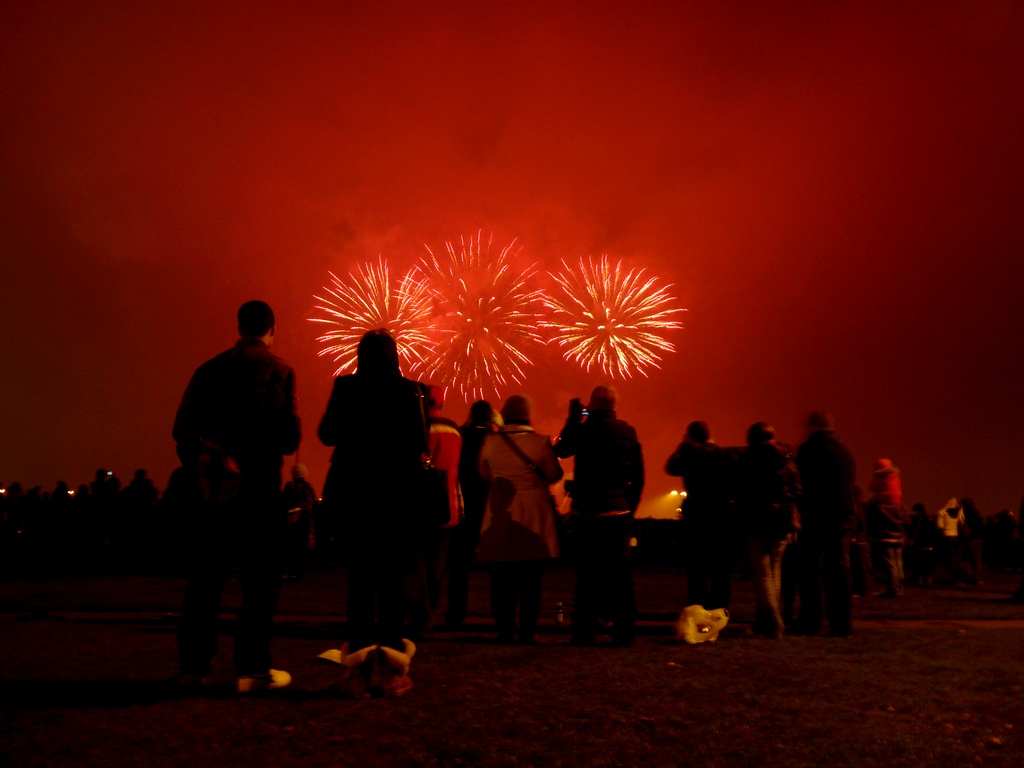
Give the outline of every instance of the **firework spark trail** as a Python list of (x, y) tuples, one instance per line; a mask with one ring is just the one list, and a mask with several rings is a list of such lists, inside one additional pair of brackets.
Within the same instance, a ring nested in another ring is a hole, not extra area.
[(380, 257), (377, 264), (363, 264), (344, 282), (331, 272), (331, 285), (323, 287), (324, 297), (314, 295), (320, 315), (308, 320), (330, 326), (329, 330), (316, 340), (326, 345), (317, 354), (332, 357), (337, 366), (335, 375), (353, 372), (356, 366), (356, 353), (359, 340), (366, 331), (385, 327), (397, 341), (403, 371), (411, 375), (424, 366), (424, 360), (433, 343), (428, 333), (430, 329), (430, 306), (421, 286), (407, 274), (394, 284), (387, 263)]
[(515, 240), (492, 257), (493, 234), (485, 244), (479, 231), (475, 237), (461, 238), (458, 250), (451, 242), (446, 243), (446, 254), (437, 255), (427, 246), (428, 257), (423, 257), (414, 272), (418, 288), (428, 295), (435, 314), (434, 325), (443, 335), (425, 364), (424, 377), (444, 387), (455, 386), (465, 398), (479, 399), (513, 382), (520, 383), (524, 377), (523, 366), (533, 364), (521, 347), (544, 342), (537, 332), (541, 294), (528, 286), (537, 269), (533, 264), (523, 269), (512, 261), (520, 252)]
[(552, 274), (559, 287), (555, 294), (544, 299), (543, 303), (550, 313), (540, 324), (549, 331), (550, 339), (557, 344), (566, 360), (574, 360), (589, 372), (595, 366), (611, 377), (629, 377), (638, 372), (646, 376), (646, 366), (658, 367), (659, 352), (674, 352), (674, 346), (664, 338), (663, 331), (682, 328), (682, 323), (672, 318), (685, 310), (670, 306), (675, 299), (667, 293), (670, 286), (658, 288), (654, 278), (644, 278), (644, 270), (623, 272), (621, 260), (612, 265), (606, 255), (597, 260), (580, 258), (578, 271), (562, 260), (562, 271)]

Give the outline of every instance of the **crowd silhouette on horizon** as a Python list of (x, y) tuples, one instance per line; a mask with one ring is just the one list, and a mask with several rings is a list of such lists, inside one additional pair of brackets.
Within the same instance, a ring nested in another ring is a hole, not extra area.
[[(312, 557), (341, 561), (348, 570), (347, 642), (330, 657), (342, 665), (345, 691), (355, 697), (403, 695), (413, 687), (409, 672), (416, 642), (441, 623), (457, 631), (467, 619), (470, 572), (483, 568), (489, 573), (497, 643), (535, 643), (545, 568), (560, 559), (576, 572), (570, 643), (590, 647), (607, 631), (614, 646), (632, 645), (638, 606), (631, 577), (634, 559), (683, 565), (687, 586), (686, 604), (728, 611), (737, 570), (751, 580), (756, 601), (755, 634), (776, 639), (788, 633), (850, 635), (854, 596), (900, 599), (906, 583), (934, 584), (938, 567), (949, 584), (983, 584), (985, 570), (1020, 571), (1024, 555), (1020, 516), (1007, 508), (985, 518), (970, 497), (952, 498), (938, 510), (904, 503), (900, 470), (887, 458), (875, 460), (866, 488), (857, 485), (854, 458), (836, 436), (831, 415), (816, 410), (807, 420), (807, 436), (794, 452), (765, 421), (751, 424), (744, 446), (717, 446), (706, 423), (693, 420), (663, 469), (683, 482), (685, 497), (678, 520), (636, 519), (646, 477), (637, 430), (618, 416), (618, 393), (611, 385), (597, 385), (586, 403), (572, 399), (565, 424), (555, 439), (533, 431), (534, 401), (523, 393), (510, 396), (498, 410), (485, 400), (475, 401), (462, 425), (445, 416), (443, 390), (401, 376), (395, 340), (384, 329), (368, 332), (359, 344), (357, 371), (337, 378), (316, 436), (334, 451), (321, 500), (296, 459), (282, 486), (283, 456), (295, 454), (301, 441), (291, 368), (269, 351), (275, 328), (272, 310), (262, 302), (247, 302), (239, 311), (239, 343), (196, 370), (178, 410), (173, 432), (181, 462), (162, 495), (142, 468), (126, 486), (107, 468), (74, 489), (62, 480), (51, 490), (0, 484), (0, 557), (114, 558), (181, 566), (187, 577), (179, 640), (182, 686), (200, 687), (216, 654), (216, 625), (222, 585), (235, 567), (244, 593), (234, 646), (240, 694), (288, 686), (290, 675), (270, 668), (271, 627), (281, 583), (301, 579)], [(427, 479), (437, 471), (444, 480), (437, 522), (426, 524)], [(551, 494), (565, 473), (563, 505)], [(1024, 603), (1024, 581), (1012, 599)], [(573, 461), (570, 479), (559, 460)]]

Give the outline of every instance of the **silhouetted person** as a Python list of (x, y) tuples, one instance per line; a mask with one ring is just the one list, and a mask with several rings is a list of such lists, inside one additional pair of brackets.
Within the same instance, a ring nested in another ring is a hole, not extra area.
[(433, 626), (436, 617), (451, 535), (459, 526), (463, 517), (463, 503), (458, 480), (459, 462), (462, 440), (458, 425), (453, 421), (443, 416), (443, 389), (430, 385), (425, 398), (428, 422), (429, 453), (432, 465), (443, 472), (446, 476), (450, 513), (448, 522), (439, 528), (423, 531), (420, 536), (417, 549), (418, 577), (410, 582), (410, 624), (414, 634), (429, 631)]
[(296, 581), (304, 575), (312, 538), (312, 517), (317, 495), (314, 489), (307, 479), (308, 470), (304, 464), (294, 464), (291, 469), (291, 479), (285, 486), (283, 492), (283, 501), (287, 514), (286, 546), (284, 576), (285, 580)]
[(616, 415), (618, 393), (612, 386), (600, 385), (593, 390), (586, 413), (579, 398), (570, 401), (568, 418), (554, 447), (555, 454), (561, 458), (575, 457), (571, 495), (575, 545), (576, 586), (572, 624), (572, 643), (581, 646), (594, 645), (602, 605), (606, 607), (611, 617), (613, 644), (631, 646), (635, 635), (636, 601), (631, 571), (631, 545), (633, 516), (639, 503), (645, 480), (642, 452), (635, 429)]
[(670, 475), (682, 477), (687, 496), (682, 504), (684, 561), (686, 565), (688, 592), (687, 605), (700, 605), (708, 609), (728, 608), (731, 596), (731, 569), (735, 538), (733, 521), (729, 519), (729, 472), (730, 454), (715, 444), (704, 421), (694, 421), (689, 424), (683, 440), (666, 462), (665, 471)]
[(228, 576), (233, 554), (238, 556), (243, 597), (236, 626), (234, 653), (240, 694), (279, 688), (291, 682), (288, 673), (271, 668), (271, 629), (280, 589), (282, 546), (286, 522), (281, 497), (282, 456), (295, 453), (300, 441), (299, 421), (295, 412), (294, 373), (284, 360), (269, 352), (276, 332), (273, 310), (262, 301), (248, 301), (238, 310), (239, 341), (230, 349), (200, 366), (192, 377), (177, 412), (173, 432), (181, 464), (193, 471), (203, 500), (192, 519), (191, 552), (179, 637), (181, 683), (194, 686), (208, 674), (217, 650), (218, 613), (223, 584)]
[(852, 609), (850, 545), (855, 509), (855, 462), (848, 449), (835, 437), (832, 416), (818, 410), (811, 414), (807, 423), (809, 437), (797, 450), (797, 462), (803, 490), (799, 506), (801, 516), (800, 551), (801, 558), (800, 611), (794, 631), (805, 634), (816, 634), (822, 623), (822, 591), (830, 636), (845, 637), (852, 632)]
[(950, 582), (954, 585), (962, 584), (964, 580), (964, 569), (963, 565), (964, 551), (967, 538), (966, 518), (961, 503), (953, 496), (937, 514), (935, 518), (936, 526), (939, 533), (938, 539), (941, 543), (940, 549), (943, 562), (949, 574)]
[(904, 581), (904, 563), (903, 554), (909, 517), (902, 502), (902, 488), (899, 469), (894, 466), (891, 460), (883, 458), (875, 462), (873, 473), (868, 487), (870, 495), (866, 506), (870, 539), (880, 549), (885, 567), (887, 588), (882, 597), (895, 598), (903, 595)]
[(489, 482), (480, 475), (479, 466), (480, 452), (485, 439), (497, 429), (496, 415), (490, 403), (481, 399), (471, 406), (467, 422), (460, 427), (462, 439), (458, 475), (464, 503), (464, 521), (453, 530), (448, 553), (448, 606), (444, 623), (450, 628), (459, 628), (467, 617), (469, 581), (471, 565), (476, 555), (489, 489)]
[[(357, 347), (357, 372), (337, 377), (317, 434), (323, 444), (334, 447), (322, 501), (337, 517), (349, 573), (347, 615), (349, 641), (341, 651), (353, 653), (378, 645), (400, 652), (407, 648), (404, 636), (404, 586), (410, 572), (416, 567), (416, 546), (421, 529), (417, 519), (418, 505), (416, 496), (427, 446), (420, 409), (425, 387), (401, 376), (397, 345), (385, 328), (365, 333)], [(400, 695), (403, 688), (387, 689), (384, 694)]]
[(156, 505), (160, 494), (144, 469), (137, 469), (132, 480), (121, 493), (121, 521), (117, 528), (116, 538), (121, 540), (122, 549), (129, 551), (136, 555), (148, 555), (153, 548), (156, 525)]
[(525, 395), (513, 395), (507, 399), (502, 409), (503, 427), (484, 441), (479, 461), (480, 474), (491, 483), (480, 541), (480, 560), (490, 563), (492, 610), (498, 629), (498, 642), (509, 643), (515, 639), (517, 602), (519, 609), (519, 642), (533, 643), (540, 609), (543, 571), (546, 564), (559, 556), (558, 528), (549, 486), (561, 479), (563, 473), (548, 436), (535, 433), (531, 425), (533, 401)]
[(926, 585), (931, 585), (936, 554), (937, 534), (935, 521), (929, 514), (924, 504), (916, 502), (911, 509), (910, 522), (908, 526), (909, 564), (913, 581)]
[(737, 470), (737, 502), (751, 562), (756, 603), (756, 616), (753, 629), (756, 634), (772, 638), (782, 637), (785, 628), (781, 600), (783, 557), (796, 529), (796, 504), (801, 492), (799, 474), (789, 446), (775, 441), (773, 428), (764, 422), (757, 422), (747, 430), (748, 447), (739, 454)]
[(962, 497), (961, 502), (965, 520), (965, 538), (963, 545), (964, 578), (967, 584), (982, 584), (983, 568), (985, 520), (971, 497)]

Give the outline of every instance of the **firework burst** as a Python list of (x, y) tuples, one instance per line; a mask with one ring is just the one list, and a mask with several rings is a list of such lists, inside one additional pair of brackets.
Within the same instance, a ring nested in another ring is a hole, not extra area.
[(308, 319), (329, 326), (329, 330), (316, 340), (325, 345), (318, 354), (332, 357), (337, 366), (335, 375), (353, 372), (356, 366), (357, 343), (366, 331), (385, 327), (397, 341), (403, 371), (414, 373), (423, 367), (426, 355), (433, 343), (429, 335), (429, 305), (421, 285), (408, 274), (396, 281), (392, 280), (387, 263), (381, 257), (376, 264), (363, 264), (344, 281), (330, 272), (331, 283), (323, 288), (323, 296), (315, 296), (317, 316)]
[(553, 295), (544, 299), (543, 304), (550, 311), (540, 325), (548, 330), (551, 341), (557, 344), (565, 359), (577, 362), (588, 371), (595, 367), (612, 377), (631, 377), (636, 371), (646, 376), (645, 367), (658, 367), (659, 352), (673, 352), (675, 347), (664, 338), (664, 331), (683, 327), (674, 317), (685, 310), (671, 307), (675, 299), (667, 293), (670, 286), (657, 287), (655, 278), (645, 278), (643, 269), (623, 271), (621, 261), (612, 265), (606, 255), (597, 260), (580, 258), (578, 271), (562, 260), (562, 271), (551, 274), (559, 285)]
[(544, 343), (537, 332), (541, 294), (529, 287), (536, 265), (525, 266), (512, 262), (520, 252), (515, 240), (492, 255), (493, 234), (486, 243), (479, 232), (476, 237), (462, 238), (458, 248), (449, 241), (443, 254), (435, 254), (430, 248), (413, 271), (416, 288), (429, 298), (433, 315), (434, 335), (438, 342), (424, 366), (424, 377), (444, 387), (455, 386), (465, 398), (477, 399), (524, 379), (523, 367), (532, 363), (522, 349), (527, 346)]

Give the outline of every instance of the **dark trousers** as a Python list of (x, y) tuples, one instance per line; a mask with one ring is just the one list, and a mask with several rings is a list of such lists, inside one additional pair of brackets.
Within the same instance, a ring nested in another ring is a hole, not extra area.
[(532, 640), (536, 630), (540, 609), (544, 561), (538, 560), (529, 561), (501, 562), (493, 563), (491, 567), (491, 592), (492, 612), (497, 624), (499, 639), (511, 640), (515, 633), (517, 602), (519, 609), (519, 639), (528, 642)]
[(580, 643), (593, 642), (597, 632), (602, 606), (607, 610), (612, 622), (613, 641), (621, 643), (633, 642), (636, 615), (636, 600), (631, 571), (630, 541), (632, 534), (632, 515), (623, 515), (591, 518), (579, 517), (574, 519), (576, 581), (572, 629), (574, 641)]
[(180, 672), (203, 677), (211, 671), (213, 658), (217, 655), (220, 603), (223, 586), (237, 561), (242, 592), (242, 600), (235, 628), (234, 653), (237, 675), (264, 675), (271, 667), (271, 631), (280, 589), (282, 550), (285, 516), (277, 495), (270, 489), (256, 497), (249, 495), (229, 504), (201, 503), (190, 526), (188, 562), (184, 602), (178, 633)]
[(687, 605), (701, 605), (707, 609), (728, 608), (731, 598), (731, 574), (734, 551), (732, 540), (720, 532), (704, 532), (694, 531), (687, 536), (685, 545), (687, 586), (688, 592)]
[(427, 530), (421, 535), (416, 554), (416, 570), (411, 574), (406, 586), (409, 622), (414, 634), (430, 629), (433, 625), (438, 607), (450, 538), (453, 528)]
[(800, 536), (801, 577), (800, 582), (800, 614), (797, 622), (799, 631), (814, 632), (822, 626), (822, 595), (823, 591), (825, 613), (831, 634), (843, 636), (849, 634), (852, 628), (852, 585), (850, 555), (851, 531), (821, 532), (809, 532), (805, 530)]
[(448, 576), (448, 588), (447, 592), (448, 604), (445, 619), (449, 626), (460, 626), (465, 620), (468, 613), (468, 595), (471, 566), (474, 561), (479, 540), (482, 515), (471, 515), (467, 504), (465, 520), (453, 529), (449, 543), (447, 560)]
[(349, 583), (348, 588), (347, 621), (350, 647), (352, 651), (378, 644), (401, 650), (405, 631), (406, 605), (406, 588), (411, 574), (417, 573), (417, 561), (415, 544), (408, 536), (381, 530), (362, 530), (346, 538)]

